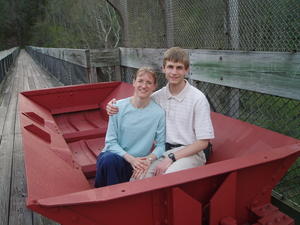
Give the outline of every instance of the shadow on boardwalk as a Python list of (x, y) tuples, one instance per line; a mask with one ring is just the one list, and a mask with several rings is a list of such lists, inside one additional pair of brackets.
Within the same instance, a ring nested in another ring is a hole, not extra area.
[(24, 50), (22, 50), (19, 55), (15, 65), (0, 86), (0, 225), (35, 225), (48, 224), (54, 225), (55, 223), (37, 214), (33, 213), (27, 209), (25, 204), (26, 198), (26, 185), (24, 164), (23, 160), (22, 143), (19, 124), (18, 105), (18, 96), (19, 92), (29, 90), (60, 86), (61, 84), (53, 79), (42, 70)]

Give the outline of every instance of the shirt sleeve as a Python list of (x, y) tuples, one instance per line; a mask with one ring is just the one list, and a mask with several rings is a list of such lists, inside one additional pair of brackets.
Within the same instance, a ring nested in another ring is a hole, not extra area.
[(156, 155), (157, 158), (161, 157), (162, 155), (165, 151), (165, 147), (166, 131), (166, 126), (165, 113), (162, 113), (162, 115), (159, 121), (158, 126), (156, 131), (155, 140), (155, 147), (152, 153)]
[(160, 100), (159, 102), (160, 98), (160, 95), (159, 97), (161, 90), (158, 90), (156, 91), (151, 95), (151, 99), (156, 103), (160, 105)]
[(204, 139), (213, 139), (214, 137), (214, 132), (211, 117), (210, 107), (206, 97), (202, 97), (204, 98), (198, 100), (195, 106), (194, 111), (194, 119), (195, 117), (194, 129), (196, 134), (196, 138), (199, 140)]
[(118, 126), (117, 115), (114, 115), (109, 117), (108, 128), (106, 133), (105, 142), (106, 147), (105, 151), (108, 151), (117, 154), (122, 157), (126, 154), (126, 151), (119, 145), (118, 140)]

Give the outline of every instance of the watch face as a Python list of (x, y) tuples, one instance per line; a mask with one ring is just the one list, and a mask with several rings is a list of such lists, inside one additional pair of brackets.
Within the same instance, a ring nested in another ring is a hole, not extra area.
[(169, 153), (168, 156), (174, 163), (176, 160), (174, 153)]

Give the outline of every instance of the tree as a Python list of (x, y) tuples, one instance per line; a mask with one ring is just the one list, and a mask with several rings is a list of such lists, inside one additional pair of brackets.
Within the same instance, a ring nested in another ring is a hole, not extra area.
[(40, 21), (35, 24), (31, 44), (40, 46), (49, 47), (82, 48), (110, 48), (118, 46), (121, 40), (119, 19), (117, 14), (113, 8), (104, 0), (55, 0), (49, 1), (45, 8), (45, 12)]

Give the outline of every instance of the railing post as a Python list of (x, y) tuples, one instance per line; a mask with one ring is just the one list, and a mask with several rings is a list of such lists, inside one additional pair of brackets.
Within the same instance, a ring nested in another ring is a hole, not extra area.
[(173, 0), (165, 0), (165, 10), (166, 28), (167, 46), (169, 48), (174, 46), (174, 26), (173, 9)]
[(96, 69), (91, 62), (90, 50), (89, 49), (85, 51), (86, 57), (87, 73), (88, 78), (89, 82), (89, 83), (93, 83), (97, 82), (97, 73)]

